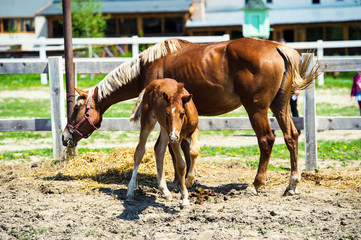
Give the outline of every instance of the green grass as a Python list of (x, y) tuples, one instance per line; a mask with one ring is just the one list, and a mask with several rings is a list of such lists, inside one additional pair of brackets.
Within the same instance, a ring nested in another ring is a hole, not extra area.
[[(50, 100), (44, 99), (9, 98), (0, 100), (0, 119), (13, 118), (50, 118)], [(319, 141), (318, 156), (321, 159), (327, 159), (340, 160), (345, 166), (349, 160), (360, 160), (361, 151), (360, 150), (361, 139), (347, 142), (341, 141)], [(0, 86), (2, 90), (29, 90), (48, 89), (48, 86), (41, 85), (40, 80), (40, 75), (36, 74), (28, 75), (0, 75)], [(249, 165), (255, 167), (258, 163), (259, 151), (258, 146), (251, 146), (249, 147), (233, 148), (203, 147), (200, 153), (204, 156), (233, 156), (239, 158), (246, 158)], [(316, 110), (318, 115), (323, 116), (358, 116), (358, 111), (357, 107), (353, 106), (342, 107), (326, 103), (317, 104)], [(333, 79), (331, 75), (327, 75), (325, 79), (325, 85), (316, 89), (338, 89), (336, 91), (349, 92), (352, 82), (352, 78), (355, 73), (341, 73), (337, 79)], [(27, 160), (34, 155), (51, 158), (52, 154), (50, 149), (37, 149), (32, 151), (20, 151), (4, 152), (0, 153), (0, 161), (7, 161), (15, 159), (22, 159)], [(93, 143), (98, 139), (121, 141), (127, 141), (127, 139), (137, 140), (138, 132), (132, 131), (123, 132), (114, 137), (113, 133), (96, 131), (91, 138), (84, 140)], [(51, 139), (51, 132), (0, 132), (0, 140), (13, 139)], [(135, 100), (131, 100), (113, 105), (104, 115), (104, 117), (130, 117), (133, 108), (135, 104)], [(78, 74), (78, 87), (84, 89), (93, 86), (102, 80), (105, 75), (101, 75), (95, 74), (92, 80), (89, 74)], [(200, 131), (200, 137), (215, 136), (254, 135), (253, 130), (244, 130), (240, 131)], [(285, 145), (275, 145), (272, 154), (272, 158), (289, 159), (289, 154)], [(243, 107), (221, 116), (226, 117), (241, 116), (246, 117), (248, 115)], [(300, 158), (304, 157), (304, 148), (303, 143), (300, 143)], [(79, 153), (91, 151), (90, 149), (81, 147), (82, 141), (79, 147)], [(109, 151), (109, 149), (103, 149), (103, 151)], [(97, 149), (93, 151), (101, 151)]]
[[(361, 138), (356, 140), (342, 141), (318, 141), (318, 158), (321, 160), (335, 160), (340, 161), (342, 166), (347, 166), (352, 161), (361, 161)], [(253, 146), (241, 147), (219, 147), (209, 146), (201, 147), (200, 156), (205, 157), (232, 157), (238, 161), (245, 161), (246, 164), (257, 169), (258, 165), (258, 161), (260, 152), (257, 145)], [(24, 151), (8, 151), (0, 152), (0, 163), (5, 161), (20, 160), (25, 162), (31, 159), (31, 156), (50, 158), (52, 157), (52, 149), (48, 148), (49, 149), (40, 149)], [(285, 144), (278, 144), (273, 146), (271, 158), (278, 159), (284, 159), (288, 160), (290, 158), (289, 153)], [(104, 148), (94, 149), (79, 147), (77, 152), (80, 154), (87, 152), (108, 152), (112, 150), (112, 148)], [(302, 141), (299, 145), (299, 157), (304, 159), (304, 144)], [(276, 167), (270, 163), (269, 170), (289, 170), (288, 168), (280, 167)]]

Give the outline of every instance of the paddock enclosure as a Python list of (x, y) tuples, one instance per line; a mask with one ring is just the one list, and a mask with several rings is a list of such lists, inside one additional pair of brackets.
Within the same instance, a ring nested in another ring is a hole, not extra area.
[[(254, 178), (256, 170), (233, 156), (198, 157), (196, 184), (189, 190), (191, 206), (184, 208), (180, 206), (180, 193), (172, 191), (173, 201), (166, 201), (156, 187), (156, 174), (153, 150), (148, 148), (138, 174), (139, 187), (135, 192), (134, 202), (126, 202), (126, 193), (133, 166), (134, 148), (114, 149), (108, 153), (89, 152), (67, 161), (40, 161), (0, 166), (0, 239), (202, 239), (361, 239), (361, 174), (359, 162), (347, 167), (323, 168), (314, 173), (315, 157), (305, 156), (307, 162), (300, 162), (300, 169), (305, 169), (308, 163), (312, 171), (302, 172), (302, 181), (299, 185), (300, 195), (282, 198), (283, 191), (289, 180), (289, 171), (269, 171), (266, 185), (257, 196), (248, 195), (245, 189)], [(53, 57), (46, 60), (30, 60), (26, 59), (0, 60), (0, 74), (16, 74), (45, 73), (49, 74), (52, 114), (52, 119), (20, 119), (0, 120), (0, 131), (53, 131), (54, 159), (58, 158), (61, 152), (58, 148), (61, 144), (60, 136), (65, 124), (63, 80), (64, 64), (60, 57)], [(313, 155), (317, 149), (317, 130), (353, 129), (359, 133), (361, 117), (317, 117), (314, 113), (315, 101), (313, 87), (305, 93), (304, 104), (312, 116), (304, 115), (310, 122), (302, 118), (293, 118), (297, 128), (306, 130), (311, 128), (306, 142), (311, 142), (309, 148), (314, 148)], [(251, 129), (248, 118), (200, 118), (200, 130), (218, 130)], [(75, 59), (75, 65), (78, 73), (107, 73), (125, 60), (119, 59)], [(320, 62), (325, 71), (356, 71), (361, 68), (361, 58), (331, 59), (324, 57)], [(128, 118), (109, 118), (103, 120), (101, 131), (116, 130), (135, 130), (139, 128), (130, 124)], [(165, 170), (167, 181), (171, 181), (173, 175), (170, 156), (166, 155)], [(271, 117), (270, 122), (273, 129), (278, 129), (277, 121)], [(272, 158), (272, 165), (283, 161)]]

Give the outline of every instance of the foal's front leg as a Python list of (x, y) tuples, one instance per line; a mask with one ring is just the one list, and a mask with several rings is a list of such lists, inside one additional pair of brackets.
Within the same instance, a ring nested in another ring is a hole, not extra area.
[(165, 129), (161, 128), (161, 131), (154, 148), (155, 152), (156, 161), (157, 169), (158, 183), (158, 187), (165, 196), (166, 200), (171, 200), (172, 196), (170, 192), (167, 187), (166, 182), (165, 176), (163, 168), (164, 158), (165, 153), (168, 142), (168, 135)]
[(174, 153), (176, 160), (176, 168), (178, 172), (180, 178), (181, 190), (182, 205), (185, 206), (189, 205), (190, 204), (188, 198), (188, 193), (185, 181), (186, 169), (186, 164), (182, 157), (180, 147), (180, 143), (178, 142), (176, 143), (172, 143), (170, 144)]

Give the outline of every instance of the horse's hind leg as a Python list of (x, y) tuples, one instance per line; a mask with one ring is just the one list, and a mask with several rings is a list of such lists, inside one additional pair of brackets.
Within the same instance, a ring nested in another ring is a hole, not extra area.
[[(190, 157), (190, 162), (189, 164), (187, 163), (188, 167), (189, 166), (188, 171), (186, 177), (187, 177), (186, 181), (186, 185), (187, 187), (191, 187), (193, 185), (195, 178), (195, 170), (196, 158), (198, 157), (200, 150), (199, 144), (198, 141), (199, 134), (199, 130), (197, 127), (196, 129), (192, 134), (190, 138), (190, 144), (189, 151), (187, 152)], [(186, 155), (186, 152), (184, 152), (184, 155)]]
[(248, 186), (247, 191), (253, 194), (257, 194), (257, 190), (262, 186), (265, 185), (266, 179), (266, 175), (272, 149), (275, 139), (274, 135), (272, 134), (268, 119), (268, 109), (259, 109), (253, 110), (249, 109), (248, 112), (250, 121), (255, 132), (257, 136), (260, 153), (260, 159), (257, 173), (253, 184)]
[(285, 195), (293, 195), (298, 193), (297, 185), (300, 181), (300, 176), (298, 168), (298, 138), (299, 134), (293, 122), (290, 114), (289, 105), (290, 94), (280, 91), (271, 105), (271, 109), (277, 119), (279, 125), (282, 131), (284, 136), (284, 140), (290, 153), (291, 169), (290, 182), (284, 194)]

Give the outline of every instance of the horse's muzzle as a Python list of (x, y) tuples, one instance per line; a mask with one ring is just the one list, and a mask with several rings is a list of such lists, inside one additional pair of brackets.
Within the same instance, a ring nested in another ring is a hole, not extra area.
[(77, 146), (77, 142), (75, 140), (74, 135), (69, 132), (65, 133), (63, 133), (62, 136), (62, 140), (63, 146), (67, 147), (71, 147), (72, 148)]

